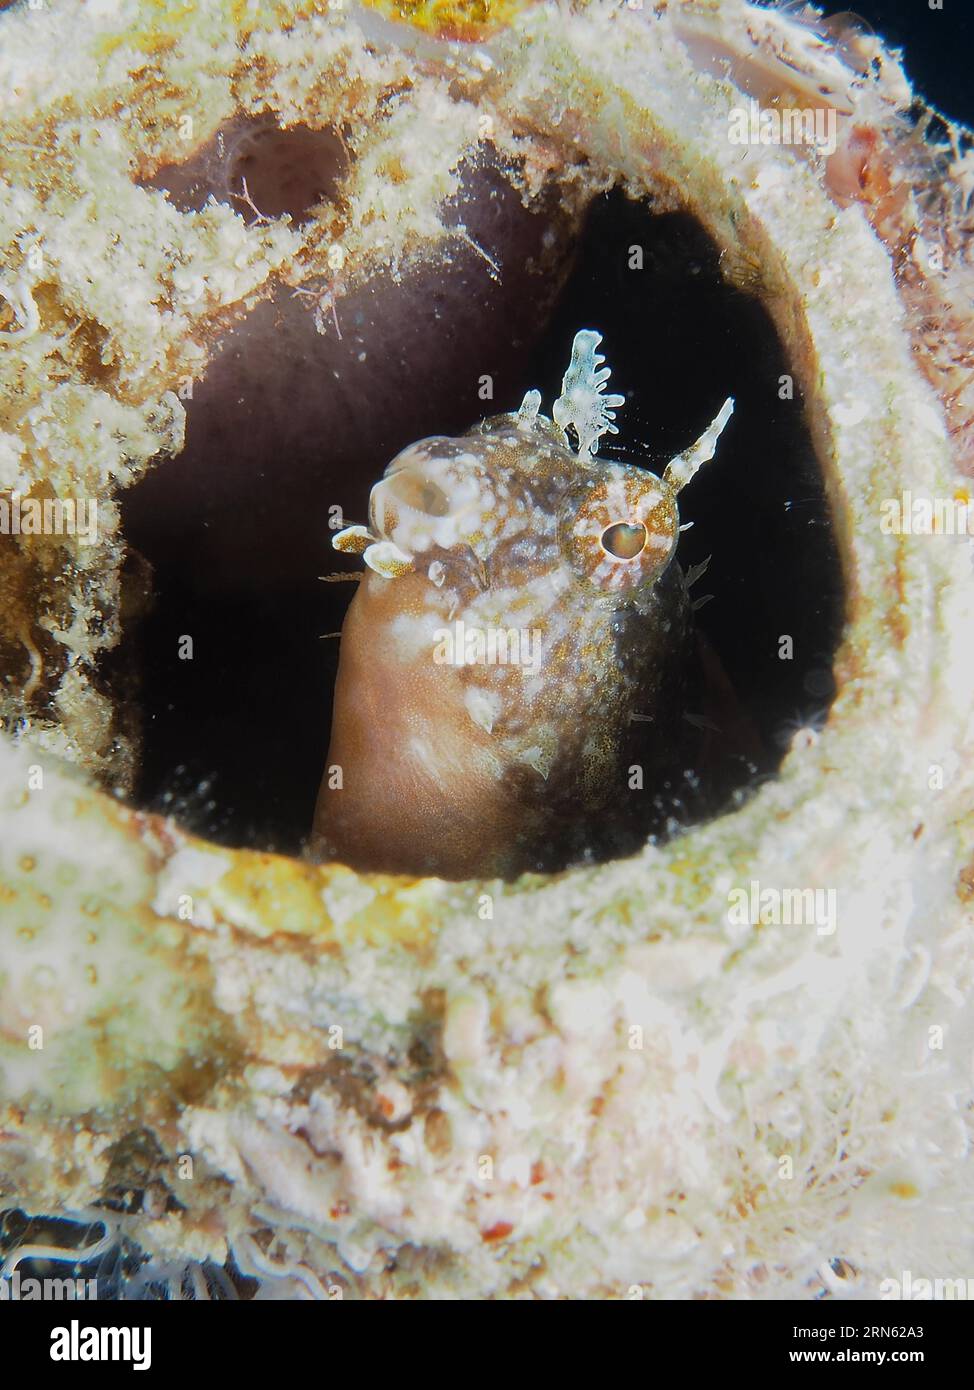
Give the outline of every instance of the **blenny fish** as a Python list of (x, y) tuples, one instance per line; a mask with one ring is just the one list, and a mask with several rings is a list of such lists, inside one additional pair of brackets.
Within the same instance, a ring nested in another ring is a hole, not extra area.
[(653, 769), (640, 766), (635, 785), (658, 775), (676, 750), (691, 621), (690, 582), (674, 558), (680, 529), (677, 494), (713, 452), (734, 407), (730, 397), (702, 436), (657, 476), (643, 468), (594, 457), (602, 435), (617, 432), (613, 416), (625, 397), (604, 392), (610, 372), (598, 350), (602, 335), (586, 328), (575, 335), (571, 360), (550, 418), (541, 413), (541, 393), (529, 390), (517, 411), (485, 419), (461, 437), (429, 437), (402, 450), (370, 493), (369, 524), (348, 526), (332, 539), (338, 551), (361, 553), (367, 566), (343, 624), (330, 747), (316, 809), (310, 851), (315, 860), (337, 859), (356, 868), (463, 878), (559, 868), (601, 840), (633, 794), (634, 769), (626, 757), (633, 720), (650, 720)]

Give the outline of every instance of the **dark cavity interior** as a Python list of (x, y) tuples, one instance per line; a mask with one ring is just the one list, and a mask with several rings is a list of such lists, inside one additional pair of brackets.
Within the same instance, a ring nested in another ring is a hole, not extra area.
[[(180, 458), (163, 462), (122, 500), (134, 576), (152, 565), (151, 603), (132, 631), (128, 649), (141, 673), (144, 750), (137, 801), (221, 843), (299, 853), (308, 834), (327, 749), (340, 626), (355, 585), (319, 577), (361, 570), (361, 561), (330, 549), (334, 525), (366, 521), (369, 490), (401, 447), (431, 434), (459, 434), (483, 416), (517, 408), (526, 389), (538, 387), (550, 412), (578, 328), (599, 329), (615, 389), (628, 398), (600, 452), (659, 472), (707, 426), (727, 394), (736, 397), (736, 411), (714, 458), (681, 494), (681, 521), (695, 523), (681, 538), (678, 557), (683, 567), (712, 558), (693, 594), (714, 596), (696, 615), (701, 638), (687, 705), (693, 716), (686, 765), (664, 785), (632, 793), (628, 830), (575, 856), (601, 858), (633, 848), (646, 833), (666, 834), (732, 807), (776, 768), (796, 730), (823, 721), (833, 696), (832, 659), (841, 628), (842, 588), (823, 484), (806, 429), (797, 381), (789, 399), (789, 368), (761, 299), (760, 266), (722, 266), (713, 245), (689, 214), (657, 214), (615, 192), (597, 200), (579, 232), (569, 228), (556, 200), (529, 214), (496, 170), (483, 165), (467, 169), (445, 258), (328, 298), (325, 284), (315, 326), (315, 301), (285, 288), (230, 328), (188, 407), (187, 445)], [(636, 725), (636, 739), (652, 739), (651, 726)], [(502, 267), (499, 282), (482, 252)]]
[(287, 215), (300, 226), (312, 219), (317, 206), (333, 198), (348, 167), (347, 151), (341, 133), (333, 129), (313, 130), (303, 124), (280, 129), (271, 115), (235, 117), (182, 163), (163, 166), (144, 186), (165, 190), (171, 202), (183, 212), (200, 210), (211, 197), (232, 207), (250, 224)]

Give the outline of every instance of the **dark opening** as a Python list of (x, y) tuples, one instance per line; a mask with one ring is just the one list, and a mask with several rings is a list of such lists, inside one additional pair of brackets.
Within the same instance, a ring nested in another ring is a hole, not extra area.
[[(842, 587), (820, 473), (805, 426), (797, 384), (788, 396), (789, 368), (760, 297), (760, 267), (735, 265), (725, 281), (716, 251), (692, 216), (653, 213), (616, 192), (597, 200), (573, 246), (554, 202), (539, 215), (527, 213), (495, 170), (470, 170), (456, 213), (459, 234), (436, 263), (325, 301), (315, 327), (312, 302), (285, 290), (234, 326), (188, 404), (187, 449), (153, 470), (123, 501), (125, 535), (154, 567), (154, 606), (134, 634), (141, 671), (145, 742), (138, 798), (143, 807), (175, 813), (191, 829), (228, 844), (299, 853), (308, 833), (327, 746), (339, 643), (321, 635), (338, 631), (354, 585), (321, 582), (319, 575), (360, 569), (361, 561), (331, 551), (330, 507), (347, 523), (365, 520), (369, 491), (397, 450), (426, 435), (459, 433), (486, 415), (517, 407), (526, 389), (538, 386), (550, 411), (578, 328), (597, 328), (613, 375), (610, 389), (626, 393), (618, 427), (599, 452), (659, 471), (704, 429), (727, 394), (736, 397), (736, 412), (717, 453), (681, 494), (681, 520), (695, 523), (682, 537), (677, 555), (684, 568), (711, 556), (709, 571), (694, 592), (714, 595), (697, 615), (710, 705), (690, 712), (702, 716), (699, 764), (667, 788), (649, 789), (669, 829), (714, 815), (774, 771), (795, 730), (823, 718), (833, 694), (831, 664), (842, 621)], [(180, 659), (180, 640), (192, 637), (192, 660)], [(493, 378), (493, 399), (481, 398), (483, 375)], [(503, 266), (499, 284), (482, 251)]]
[(342, 134), (332, 129), (315, 130), (300, 124), (281, 129), (270, 114), (258, 116), (239, 116), (226, 123), (214, 136), (182, 162), (161, 167), (143, 186), (164, 190), (172, 203), (182, 211), (200, 211), (210, 198), (232, 207), (251, 225), (260, 219), (272, 220), (287, 215), (297, 226), (311, 220), (318, 205), (334, 196), (349, 164)]

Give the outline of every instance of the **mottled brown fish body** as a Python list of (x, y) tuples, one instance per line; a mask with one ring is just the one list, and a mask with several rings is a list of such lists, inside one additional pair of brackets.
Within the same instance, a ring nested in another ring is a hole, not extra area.
[(412, 597), (419, 608), (426, 576), (406, 575), (393, 584), (367, 572), (345, 618), (327, 764), (316, 807), (312, 852), (317, 859), (336, 859), (358, 869), (434, 874), (455, 879), (506, 872), (510, 847), (526, 829), (525, 812), (496, 773), (496, 756), (491, 735), (470, 720), (463, 699), (463, 671), (434, 661), (434, 642), (420, 658), (404, 663), (387, 633)]
[(632, 804), (626, 762), (635, 717), (649, 723), (638, 790), (678, 759), (683, 674), (689, 627), (687, 584), (674, 557), (679, 533), (677, 492), (712, 452), (734, 405), (729, 399), (705, 434), (661, 476), (593, 454), (623, 397), (603, 394), (607, 376), (594, 330), (580, 331), (551, 419), (539, 413), (540, 392), (528, 392), (518, 412), (486, 419), (464, 436), (422, 439), (398, 454), (371, 492), (368, 526), (352, 525), (334, 537), (336, 549), (361, 553), (368, 568), (350, 607), (343, 631), (330, 749), (315, 816), (311, 853), (364, 869), (465, 878), (549, 871), (603, 850)]
[(618, 666), (628, 668), (625, 703), (610, 695), (600, 708), (597, 694), (578, 684), (558, 682), (547, 704), (562, 733), (546, 777), (469, 717), (470, 669), (436, 662), (433, 630), (426, 650), (407, 659), (390, 633), (405, 611), (423, 612), (427, 580), (422, 575), (406, 575), (391, 583), (370, 572), (362, 580), (345, 619), (329, 750), (315, 814), (311, 851), (315, 860), (338, 860), (360, 870), (431, 874), (454, 880), (558, 869), (604, 838), (632, 795), (628, 779), (632, 712), (652, 721), (650, 767), (642, 750), (643, 773), (649, 782), (672, 763), (678, 737), (689, 608), (682, 574), (673, 564), (650, 615), (632, 617), (605, 612), (603, 640), (619, 645)]

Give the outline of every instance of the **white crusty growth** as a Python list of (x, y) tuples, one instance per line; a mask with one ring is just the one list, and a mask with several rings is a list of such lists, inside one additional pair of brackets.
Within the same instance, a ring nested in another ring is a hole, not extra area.
[(0, 278), (0, 300), (5, 300), (10, 306), (17, 321), (17, 326), (0, 330), (0, 341), (8, 341), (29, 337), (40, 328), (40, 316), (29, 284), (22, 273), (15, 286)]

